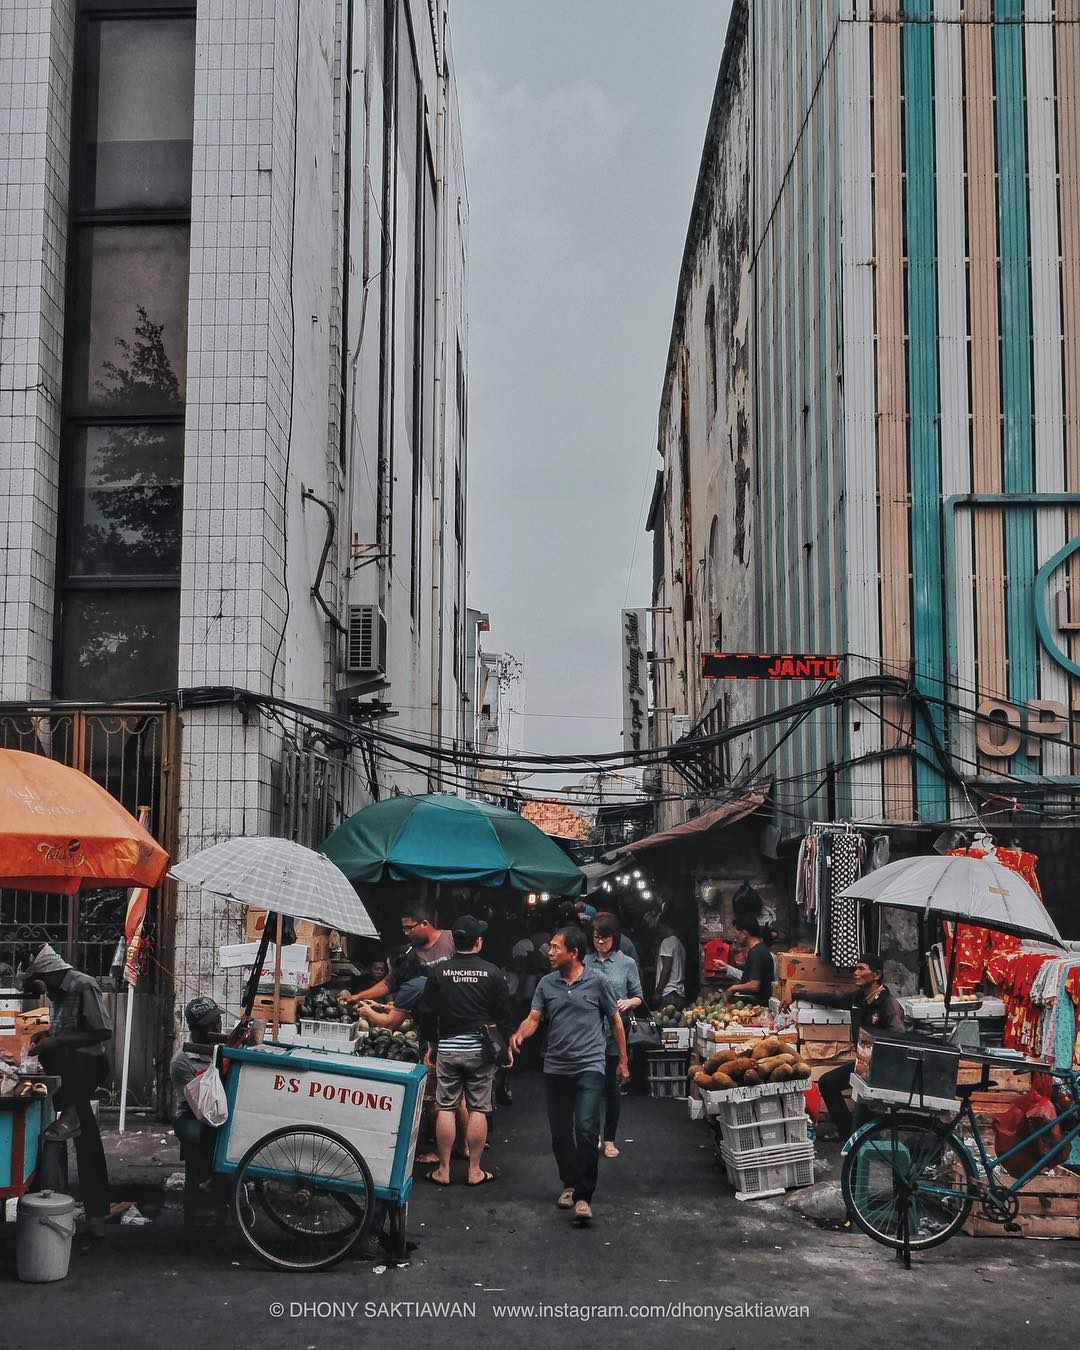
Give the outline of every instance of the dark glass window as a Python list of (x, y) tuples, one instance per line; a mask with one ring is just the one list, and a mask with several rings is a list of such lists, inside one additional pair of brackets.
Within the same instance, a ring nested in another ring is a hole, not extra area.
[(60, 672), (60, 697), (91, 701), (104, 701), (172, 688), (176, 681), (179, 617), (179, 592), (175, 590), (108, 590), (94, 591), (69, 590), (64, 598), (62, 618), (65, 634)]
[(177, 679), (179, 602), (195, 55), (194, 5), (172, 4), (155, 15), (153, 1), (137, 6), (80, 0), (75, 49), (71, 208), (61, 470), (62, 532), (58, 562), (59, 605), (56, 682), (61, 697), (82, 701), (113, 700), (174, 687)]
[(72, 413), (150, 413), (182, 411), (185, 395), (188, 288), (190, 253), (188, 225), (80, 226), (75, 241), (75, 274), (79, 281), (73, 300), (68, 352), (70, 405)]
[(188, 208), (191, 196), (195, 32), (194, 19), (149, 17), (91, 20), (86, 23), (81, 109), (77, 122), (78, 190), (77, 204), (80, 209), (127, 210), (149, 207)]
[(183, 427), (178, 425), (119, 424), (86, 426), (71, 432), (68, 467), (68, 574), (71, 578), (146, 576), (179, 577), (183, 471)]

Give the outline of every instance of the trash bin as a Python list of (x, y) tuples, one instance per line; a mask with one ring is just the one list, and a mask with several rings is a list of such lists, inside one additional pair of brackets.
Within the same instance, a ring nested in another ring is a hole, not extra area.
[(64, 1279), (68, 1273), (72, 1237), (75, 1231), (74, 1200), (71, 1196), (49, 1190), (24, 1194), (18, 1201), (16, 1235), (16, 1262), (18, 1279), (28, 1282), (50, 1282)]

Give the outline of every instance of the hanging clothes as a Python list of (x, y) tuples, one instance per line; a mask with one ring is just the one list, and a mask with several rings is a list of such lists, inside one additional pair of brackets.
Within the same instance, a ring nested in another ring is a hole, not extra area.
[[(953, 936), (950, 925), (946, 925), (945, 955), (947, 970), (952, 960), (952, 941), (956, 941), (954, 987), (957, 992), (971, 992), (983, 982), (988, 962), (996, 954), (1020, 951), (1020, 940), (1013, 935), (994, 932), (984, 928), (961, 924)], [(951, 850), (947, 856), (966, 857), (981, 859), (989, 858), (1021, 876), (1042, 901), (1042, 896), (1036, 870), (1038, 859), (1034, 853), (997, 847), (989, 836), (980, 835), (968, 849)]]
[(857, 963), (863, 947), (860, 920), (860, 906), (857, 900), (842, 897), (842, 892), (860, 877), (865, 853), (865, 844), (862, 836), (852, 832), (845, 832), (834, 836), (830, 839), (832, 863), (830, 904), (832, 915), (829, 961), (837, 967), (850, 969)]

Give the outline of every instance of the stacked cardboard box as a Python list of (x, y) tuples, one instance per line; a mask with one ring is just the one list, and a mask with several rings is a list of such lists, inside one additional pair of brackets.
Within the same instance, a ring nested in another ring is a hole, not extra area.
[(0, 1050), (8, 1054), (18, 1063), (29, 1051), (31, 1038), (38, 1031), (47, 1030), (50, 1024), (50, 1010), (46, 1006), (26, 1011), (0, 1011)]
[(779, 984), (777, 995), (781, 1000), (790, 1002), (797, 998), (815, 1002), (815, 995), (823, 993), (829, 995), (854, 992), (855, 985), (850, 973), (833, 966), (808, 952), (789, 951), (776, 954), (777, 977)]
[[(327, 982), (331, 974), (329, 929), (305, 920), (297, 920), (293, 923), (296, 943), (307, 946), (308, 977), (307, 984), (310, 989)], [(247, 913), (247, 937), (249, 942), (261, 940), (266, 921), (266, 911), (249, 909)]]

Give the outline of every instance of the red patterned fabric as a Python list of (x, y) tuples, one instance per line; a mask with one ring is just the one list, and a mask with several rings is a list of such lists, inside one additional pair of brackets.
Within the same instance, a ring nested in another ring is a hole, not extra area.
[[(958, 927), (954, 987), (957, 992), (971, 992), (982, 983), (988, 964), (994, 956), (1019, 951), (1021, 942), (1017, 937), (961, 923)], [(997, 848), (991, 856), (981, 849), (952, 850), (947, 856), (969, 857), (980, 859), (989, 857), (1021, 876), (1042, 901), (1042, 896), (1036, 873), (1037, 855), (1017, 850)], [(952, 959), (952, 936), (947, 924), (945, 947), (946, 971)]]
[(1020, 1049), (1036, 1057), (1041, 1057), (1042, 1046), (1039, 1042), (1039, 1023), (1041, 1011), (1030, 1002), (1030, 996), (1035, 977), (1046, 962), (1055, 959), (1053, 955), (1045, 953), (998, 952), (987, 963), (987, 975), (998, 987), (1006, 1006), (1006, 1019), (1003, 1040), (1006, 1047)]

